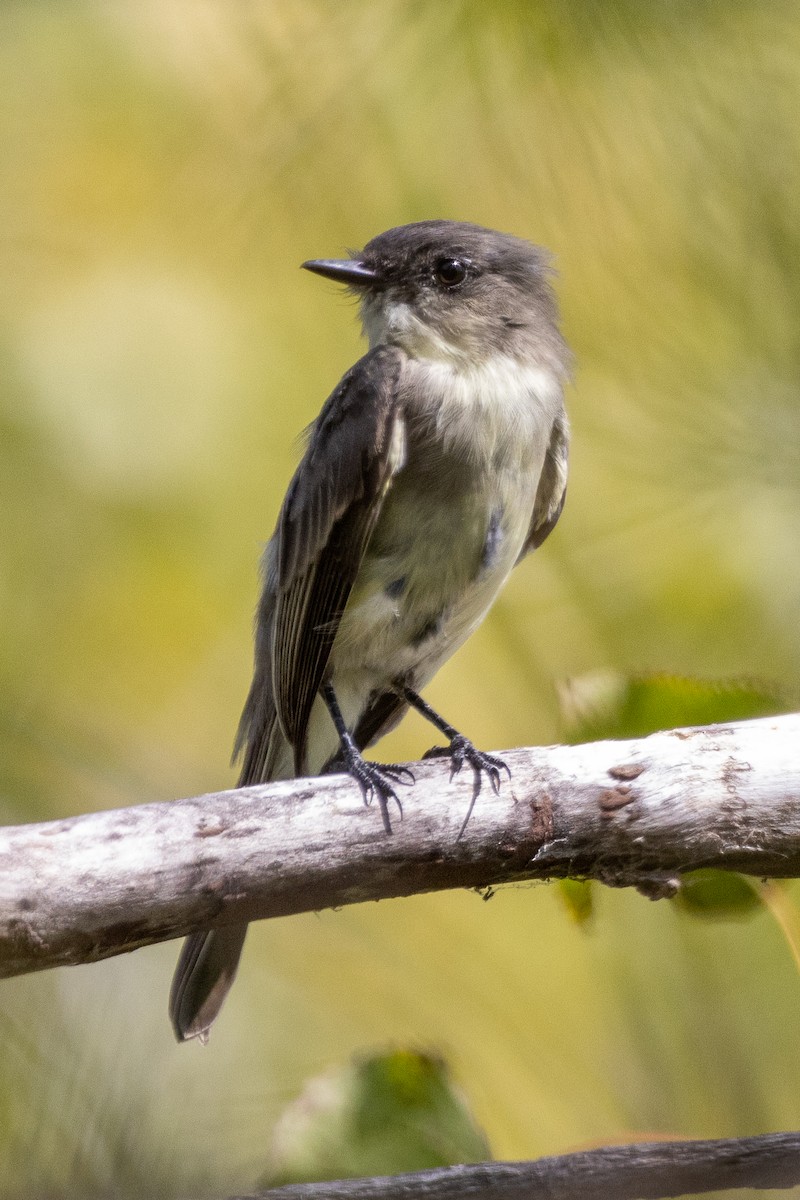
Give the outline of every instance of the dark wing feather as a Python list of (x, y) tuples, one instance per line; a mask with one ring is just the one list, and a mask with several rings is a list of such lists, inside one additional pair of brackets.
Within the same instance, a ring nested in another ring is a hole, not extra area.
[(401, 463), (397, 382), (402, 360), (401, 351), (382, 346), (366, 355), (348, 372), (325, 405), (313, 429), (308, 449), (289, 487), (276, 529), (276, 588), (272, 649), (272, 692), (279, 722), (294, 750), (296, 770), (302, 772), (309, 715), (323, 678), (336, 631), (378, 517), (386, 488)]
[(561, 514), (565, 502), (567, 482), (569, 442), (569, 428), (566, 415), (563, 408), (554, 423), (537, 490), (528, 535), (518, 558), (518, 562), (527, 554), (541, 545), (554, 528)]
[(254, 674), (240, 722), (233, 753), (234, 761), (241, 753), (243, 757), (238, 786), (242, 787), (270, 780), (274, 766), (273, 756), (279, 748), (277, 744), (277, 716), (272, 695), (272, 631), (276, 598), (274, 586), (274, 542), (270, 542), (264, 560), (264, 584), (256, 619), (254, 666)]
[(357, 747), (362, 751), (382, 737), (397, 725), (407, 710), (408, 704), (394, 692), (382, 692), (374, 695), (358, 722), (353, 734)]

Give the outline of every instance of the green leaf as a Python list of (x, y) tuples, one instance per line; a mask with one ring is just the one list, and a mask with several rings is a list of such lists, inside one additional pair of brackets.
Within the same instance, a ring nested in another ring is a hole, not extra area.
[(659, 730), (692, 725), (705, 725), (755, 718), (789, 710), (792, 702), (776, 685), (735, 680), (710, 681), (678, 676), (660, 675), (626, 677), (620, 673), (608, 671), (589, 674), (568, 681), (560, 687), (560, 700), (565, 729), (565, 740), (573, 744), (585, 741), (643, 736)]
[(566, 878), (557, 881), (558, 892), (565, 907), (576, 924), (586, 924), (594, 914), (594, 897), (592, 881)]
[(488, 1159), (492, 1156), (485, 1136), (475, 1123), (466, 1102), (450, 1078), (445, 1062), (436, 1057), (403, 1048), (390, 1052), (362, 1057), (310, 1080), (300, 1097), (286, 1109), (274, 1129), (271, 1171), (262, 1183), (271, 1185), (397, 1173)]
[(751, 881), (741, 874), (713, 869), (701, 869), (683, 875), (680, 889), (675, 898), (676, 906), (693, 915), (711, 918), (741, 919), (748, 917), (762, 907), (761, 897)]

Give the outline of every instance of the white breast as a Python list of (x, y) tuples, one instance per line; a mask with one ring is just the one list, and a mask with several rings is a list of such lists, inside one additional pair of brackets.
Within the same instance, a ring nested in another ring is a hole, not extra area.
[(462, 456), (472, 463), (483, 462), (492, 470), (512, 465), (516, 470), (527, 461), (534, 470), (540, 470), (556, 413), (561, 403), (561, 387), (555, 375), (541, 366), (522, 363), (506, 355), (496, 354), (479, 363), (466, 362), (458, 364), (442, 359), (420, 359), (410, 372), (406, 395), (415, 390), (433, 415), (437, 432), (445, 452)]
[(337, 676), (359, 676), (358, 691), (366, 678), (373, 689), (406, 673), (421, 687), (481, 621), (516, 562), (528, 532), (539, 478), (561, 396), (557, 379), (544, 369), (499, 355), (481, 364), (458, 368), (452, 360), (416, 359), (404, 365), (400, 400), (406, 418), (407, 458), (391, 485), (337, 635), (333, 657)]

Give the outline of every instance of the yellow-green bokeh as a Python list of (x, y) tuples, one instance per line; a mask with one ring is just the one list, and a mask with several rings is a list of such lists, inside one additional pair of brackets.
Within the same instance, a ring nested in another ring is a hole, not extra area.
[[(473, 220), (529, 237), (554, 251), (566, 331), (576, 353), (572, 478), (559, 530), (517, 573), (485, 627), (430, 687), (431, 700), (487, 749), (558, 738), (557, 680), (594, 669), (753, 678), (796, 689), (800, 665), (800, 156), (800, 17), (790, 0), (722, 2), (370, 0), (114, 0), (7, 3), (0, 7), (0, 794), (8, 822), (198, 793), (234, 782), (226, 761), (249, 677), (257, 563), (297, 456), (296, 437), (361, 348), (353, 307), (332, 287), (296, 270), (308, 256), (333, 256), (394, 224), (434, 216)], [(408, 1043), (444, 1053), (500, 1157), (529, 1156), (644, 1134), (731, 1135), (798, 1126), (798, 978), (779, 932), (764, 914), (743, 925), (704, 925), (632, 894), (603, 893), (588, 930), (571, 922), (554, 889), (536, 887), (495, 896), (439, 895), (266, 924), (253, 931), (239, 981), (208, 1049), (174, 1046), (164, 1011), (175, 946), (158, 947), (106, 964), (13, 981), (0, 988), (0, 1154), (17, 1194), (111, 1189), (164, 1196), (247, 1187), (264, 1172), (272, 1121), (308, 1076), (367, 1046)], [(417, 757), (431, 739), (411, 717), (383, 748), (390, 758)]]

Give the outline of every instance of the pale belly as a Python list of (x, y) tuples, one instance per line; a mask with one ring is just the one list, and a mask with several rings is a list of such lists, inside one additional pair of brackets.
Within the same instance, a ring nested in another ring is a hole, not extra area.
[[(514, 566), (528, 531), (536, 479), (524, 476), (511, 484), (495, 478), (492, 487), (444, 506), (422, 501), (415, 489), (399, 489), (379, 522), (339, 627), (330, 659), (330, 678), (347, 726), (353, 730), (372, 695), (402, 682), (419, 691), (480, 624)], [(308, 772), (319, 771), (337, 751), (339, 743), (322, 698), (317, 697), (309, 721)]]
[[(527, 393), (498, 406), (490, 393), (471, 396), (456, 392), (449, 407), (440, 397), (409, 429), (407, 461), (392, 482), (337, 631), (329, 662), (329, 676), (347, 726), (353, 730), (373, 694), (403, 683), (419, 691), (480, 624), (517, 561), (528, 534), (536, 493), (555, 414), (550, 403), (533, 403)], [(309, 770), (318, 770), (337, 749), (337, 738), (322, 698), (317, 697), (309, 724)]]
[(528, 531), (541, 462), (535, 461), (522, 470), (516, 461), (511, 469), (488, 472), (468, 489), (459, 485), (465, 473), (444, 471), (436, 486), (413, 470), (401, 474), (388, 497), (342, 619), (331, 656), (332, 680), (345, 708), (361, 707), (370, 693), (402, 680), (418, 691), (482, 621), (517, 560)]

